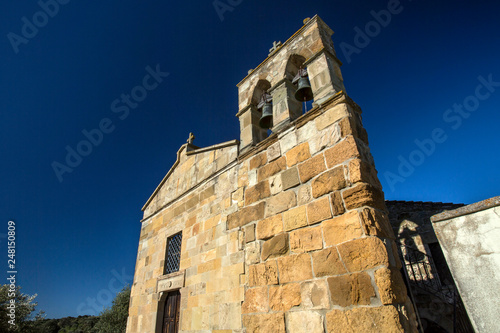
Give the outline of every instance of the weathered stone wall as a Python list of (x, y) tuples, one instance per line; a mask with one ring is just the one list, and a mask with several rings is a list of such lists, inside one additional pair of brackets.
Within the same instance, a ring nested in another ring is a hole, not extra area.
[[(224, 222), (225, 217), (237, 207), (231, 202), (231, 194), (237, 187), (237, 171), (235, 167), (238, 147), (234, 144), (225, 147), (206, 150), (186, 152), (187, 144), (180, 148), (176, 164), (157, 190), (144, 211), (145, 218), (142, 223), (135, 274), (131, 294), (127, 332), (157, 332), (157, 322), (161, 322), (161, 294), (157, 288), (158, 281), (162, 280), (166, 258), (167, 238), (181, 231), (183, 235), (180, 268), (185, 280), (181, 293), (182, 318), (181, 322), (183, 330), (194, 330), (207, 329), (208, 325), (212, 327), (240, 327), (241, 325), (236, 314), (241, 303), (244, 289), (239, 282), (240, 274), (244, 273), (240, 243), (241, 231), (227, 231)], [(220, 299), (215, 300), (214, 283), (224, 286), (226, 291), (219, 294)], [(171, 198), (171, 192), (180, 193), (179, 198)], [(190, 176), (198, 180), (193, 182)]]
[(500, 306), (500, 278), (498, 274), (500, 267), (500, 197), (495, 197), (474, 204), (436, 215), (431, 218), (433, 225), (447, 261), (472, 323), (476, 332), (500, 332), (500, 323), (498, 319), (498, 310)]
[(406, 201), (394, 201), (386, 201), (386, 205), (389, 213), (389, 219), (392, 227), (397, 239), (415, 238), (418, 234), (419, 237), (415, 245), (418, 249), (430, 255), (430, 252), (424, 248), (424, 244), (434, 243), (438, 242), (429, 217), (447, 210), (452, 210), (464, 206), (464, 204), (460, 204), (436, 202)]
[[(395, 201), (386, 201), (386, 205), (389, 212), (389, 219), (403, 255), (402, 261), (406, 269), (415, 307), (418, 313), (424, 332), (434, 329), (449, 332), (454, 332), (454, 322), (463, 312), (456, 314), (453, 300), (450, 296), (455, 287), (454, 282), (437, 240), (430, 218), (435, 214), (465, 206), (461, 204), (434, 202)], [(463, 317), (459, 321), (466, 322), (467, 318)], [(458, 299), (456, 304), (461, 307), (461, 303)], [(424, 289), (422, 283), (425, 279)]]
[(245, 263), (247, 284), (242, 308), (243, 324), (249, 332), (297, 332), (322, 332), (401, 331), (405, 328), (411, 331), (403, 304), (407, 301), (405, 288), (398, 270), (400, 268), (385, 208), (383, 196), (367, 145), (366, 134), (360, 125), (360, 109), (344, 95), (338, 95), (319, 108), (314, 109), (300, 118), (291, 127), (265, 143), (259, 152), (240, 165), (248, 171), (249, 178), (240, 200), (241, 209), (228, 217), (228, 229), (242, 228), (245, 233)]
[[(281, 134), (269, 138), (237, 162), (228, 160), (226, 166), (179, 199), (147, 216), (143, 223), (131, 300), (128, 332), (155, 332), (160, 297), (156, 289), (158, 279), (163, 273), (167, 237), (183, 230), (181, 268), (185, 273), (185, 286), (181, 290), (181, 332), (228, 330), (237, 333), (244, 327), (250, 332), (268, 332), (272, 330), (292, 332), (336, 332), (349, 327), (355, 331), (372, 330), (403, 331), (411, 311), (405, 308), (406, 292), (398, 271), (399, 265), (380, 187), (366, 141), (366, 134), (360, 125), (358, 107), (341, 93), (324, 105), (306, 113)], [(234, 147), (181, 157), (177, 168), (184, 170), (186, 163), (194, 168), (191, 158), (201, 162), (213, 154), (212, 169), (227, 154), (234, 153)], [(173, 178), (162, 185), (169, 188), (180, 180)], [(191, 173), (188, 167), (183, 173)]]

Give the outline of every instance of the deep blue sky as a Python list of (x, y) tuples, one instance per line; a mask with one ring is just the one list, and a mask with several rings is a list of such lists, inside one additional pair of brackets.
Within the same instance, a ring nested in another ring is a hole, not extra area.
[[(236, 84), (266, 57), (274, 40), (284, 41), (302, 26), (302, 20), (317, 13), (335, 32), (333, 38), (342, 67), (347, 93), (361, 106), (373, 156), (388, 199), (471, 203), (497, 195), (500, 187), (498, 137), (500, 118), (500, 87), (481, 88), (479, 105), (473, 105), (479, 75), (500, 83), (500, 5), (495, 1), (457, 1), (401, 0), (399, 13), (392, 15), (391, 22), (349, 57), (342, 52), (340, 43), (355, 45), (356, 27), (362, 29), (375, 18), (369, 13), (387, 8), (389, 1), (243, 1), (224, 13), (222, 22), (213, 5), (213, 1), (112, 1), (72, 1), (60, 6), (58, 13), (20, 44), (16, 54), (8, 36), (22, 36), (23, 16), (33, 23), (33, 14), (42, 26), (44, 15), (35, 15), (42, 7), (35, 1), (4, 1), (0, 6), (0, 109), (1, 163), (0, 250), (6, 254), (7, 220), (15, 220), (17, 227), (17, 281), (26, 293), (38, 293), (39, 308), (52, 317), (94, 313), (93, 306), (98, 310), (124, 282), (115, 280), (116, 272), (132, 275), (136, 259), (142, 206), (174, 162), (177, 150), (186, 140), (190, 131), (195, 133), (197, 146), (207, 146), (239, 137)], [(65, 163), (67, 145), (74, 149), (85, 137), (82, 131), (95, 129), (107, 117), (113, 129), (71, 173), (64, 173), (60, 183), (52, 167), (53, 162)], [(148, 65), (154, 69), (158, 63), (161, 71), (170, 73), (127, 117), (110, 109), (113, 101), (142, 83)], [(441, 128), (447, 140), (437, 144), (433, 152), (419, 162), (416, 141), (429, 139), (436, 128)], [(446, 110), (465, 101), (475, 110), (466, 119)], [(411, 157), (422, 165), (398, 175), (400, 159)], [(389, 172), (400, 177), (399, 182), (385, 178)], [(90, 304), (88, 298), (96, 299), (96, 304)], [(1, 266), (6, 271), (6, 258)]]

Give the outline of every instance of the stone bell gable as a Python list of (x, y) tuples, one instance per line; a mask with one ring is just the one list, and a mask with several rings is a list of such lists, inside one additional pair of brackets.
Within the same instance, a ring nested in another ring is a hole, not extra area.
[(307, 67), (315, 102), (319, 104), (337, 92), (345, 91), (343, 80), (340, 69), (341, 63), (337, 58), (331, 37), (333, 32), (317, 15), (313, 19), (306, 19), (303, 27), (285, 42), (279, 46), (275, 44), (268, 57), (255, 69), (251, 70), (247, 76), (238, 85), (239, 95), (239, 111), (237, 115), (240, 119), (241, 141), (242, 151), (259, 142), (267, 136), (265, 130), (259, 128), (258, 123), (261, 114), (257, 108), (259, 98), (263, 91), (267, 91), (273, 96), (273, 119), (274, 123), (273, 132), (279, 131), (281, 127), (298, 118), (302, 113), (302, 104), (293, 98), (293, 92), (297, 89), (291, 82), (301, 66)]
[[(239, 84), (239, 113), (241, 140), (199, 149), (189, 143), (180, 148), (177, 161), (145, 205), (134, 280), (132, 288), (127, 332), (186, 332), (274, 332), (278, 333), (367, 332), (417, 332), (414, 316), (399, 270), (400, 266), (380, 184), (368, 146), (367, 134), (362, 125), (360, 108), (345, 94), (339, 64), (330, 37), (332, 32), (317, 15), (280, 47), (273, 47), (271, 55)], [(301, 66), (307, 69), (314, 99), (313, 108), (303, 114), (302, 103), (293, 99), (297, 88), (291, 81)], [(256, 103), (265, 91), (273, 96), (271, 135), (259, 127), (260, 111)]]

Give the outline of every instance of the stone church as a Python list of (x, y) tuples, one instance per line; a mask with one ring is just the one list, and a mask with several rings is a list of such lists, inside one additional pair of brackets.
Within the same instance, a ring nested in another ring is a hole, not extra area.
[[(176, 161), (144, 206), (134, 281), (132, 285), (127, 333), (217, 332), (306, 333), (339, 332), (417, 332), (416, 317), (400, 272), (401, 267), (382, 190), (368, 145), (367, 134), (362, 125), (361, 109), (346, 93), (338, 59), (331, 39), (332, 31), (319, 17), (304, 20), (303, 26), (284, 43), (275, 43), (268, 57), (238, 84), (240, 139), (202, 148), (195, 146), (192, 137), (178, 149)], [(312, 100), (312, 107), (304, 113), (302, 100)]]

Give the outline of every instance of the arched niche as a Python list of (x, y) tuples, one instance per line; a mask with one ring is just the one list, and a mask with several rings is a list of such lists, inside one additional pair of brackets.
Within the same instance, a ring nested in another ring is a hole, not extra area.
[(271, 85), (269, 81), (262, 79), (260, 79), (257, 83), (255, 87), (252, 96), (250, 105), (257, 106), (263, 93), (267, 91), (271, 88)]
[(306, 59), (302, 56), (297, 54), (292, 54), (288, 59), (285, 69), (284, 77), (291, 82), (293, 79), (297, 74), (299, 69), (304, 63)]

